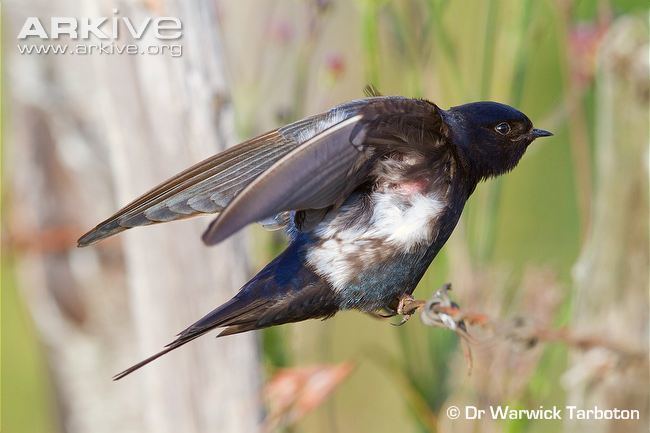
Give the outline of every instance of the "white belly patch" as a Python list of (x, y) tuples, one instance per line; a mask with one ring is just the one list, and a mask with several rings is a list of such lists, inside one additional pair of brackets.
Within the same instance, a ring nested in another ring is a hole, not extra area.
[(445, 203), (431, 194), (414, 194), (405, 199), (389, 192), (375, 192), (372, 196), (373, 212), (368, 223), (353, 224), (348, 228), (342, 228), (336, 220), (345, 216), (346, 206), (342, 207), (336, 215), (326, 219), (314, 230), (314, 234), (322, 240), (321, 244), (312, 248), (307, 255), (307, 260), (317, 273), (328, 280), (336, 290), (341, 290), (365, 268), (386, 259), (388, 255), (410, 252), (419, 247), (430, 244), (436, 234), (432, 223), (445, 208)]

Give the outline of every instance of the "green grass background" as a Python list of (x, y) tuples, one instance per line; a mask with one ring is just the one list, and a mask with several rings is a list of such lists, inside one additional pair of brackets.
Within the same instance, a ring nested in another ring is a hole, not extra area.
[[(576, 184), (576, 170), (570, 144), (570, 125), (567, 118), (554, 116), (565, 99), (569, 86), (566, 34), (568, 30), (559, 9), (563, 1), (505, 0), (467, 1), (423, 0), (419, 1), (360, 0), (334, 3), (336, 8), (348, 9), (346, 26), (336, 30), (339, 44), (350, 43), (361, 50), (356, 58), (348, 60), (347, 69), (356, 79), (340, 85), (360, 89), (366, 81), (376, 84), (383, 93), (427, 97), (444, 107), (472, 100), (491, 99), (513, 104), (529, 115), (539, 127), (551, 129), (556, 134), (552, 141), (535, 143), (516, 170), (500, 180), (481, 185), (468, 205), (462, 222), (468, 247), (475, 262), (483, 267), (504, 269), (515, 282), (528, 264), (551, 266), (569, 287), (571, 283), (570, 272), (580, 249), (582, 231)], [(425, 328), (415, 320), (401, 328), (394, 328), (349, 311), (328, 322), (309, 322), (265, 331), (262, 340), (267, 371), (272, 372), (279, 367), (355, 359), (359, 368), (327, 405), (312, 413), (296, 427), (296, 431), (428, 431), (423, 409), (434, 413), (441, 408), (450, 392), (446, 377), (457, 358), (458, 341), (452, 334)], [(56, 406), (40, 341), (14, 278), (11, 253), (3, 250), (1, 315), (2, 335), (2, 431), (8, 433), (40, 433), (57, 431)], [(550, 344), (527, 390), (528, 402), (556, 402), (563, 399), (557, 383), (566, 363), (566, 350)], [(595, 22), (603, 4), (615, 14), (647, 14), (648, 3), (644, 0), (581, 1), (575, 1), (569, 26)], [(415, 292), (424, 298), (448, 278), (450, 269), (446, 250), (442, 252)], [(254, 121), (245, 92), (234, 77), (233, 87), (239, 127), (244, 137), (250, 135)], [(589, 146), (593, 148), (593, 83), (589, 83), (580, 103), (590, 132)], [(277, 253), (279, 246), (269, 235), (258, 232), (257, 245), (267, 245), (255, 252), (258, 265)], [(557, 431), (562, 425), (547, 423), (542, 426), (519, 422), (505, 423), (504, 432)], [(293, 102), (296, 116), (304, 115), (313, 105), (297, 97)], [(317, 73), (296, 72), (308, 86)], [(571, 299), (569, 295), (557, 321), (564, 323)], [(295, 69), (305, 66), (296, 62)]]

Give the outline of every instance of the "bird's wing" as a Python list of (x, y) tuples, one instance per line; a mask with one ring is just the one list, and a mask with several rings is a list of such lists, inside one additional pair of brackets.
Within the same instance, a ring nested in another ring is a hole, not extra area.
[(440, 110), (433, 104), (426, 101), (395, 97), (369, 98), (366, 104), (358, 110), (357, 114), (331, 126), (287, 153), (242, 189), (213, 222), (203, 236), (204, 242), (209, 245), (218, 243), (250, 223), (290, 210), (323, 209), (343, 202), (346, 197), (361, 184), (367, 181), (377, 158), (392, 151), (410, 151), (427, 152), (426, 143), (438, 143), (445, 132)]
[(325, 129), (353, 115), (363, 101), (359, 100), (335, 108), (325, 113), (307, 118), (270, 132), (240, 144), (207, 159), (182, 172), (151, 190), (127, 205), (80, 238), (78, 242), (78, 246), (86, 246), (129, 228), (186, 218), (203, 213), (216, 213), (222, 211), (237, 193), (286, 154)]
[(211, 245), (220, 242), (249, 223), (267, 218), (286, 210), (319, 209), (329, 206), (342, 196), (346, 188), (350, 170), (356, 160), (361, 157), (360, 152), (350, 142), (351, 133), (363, 116), (357, 115), (329, 128), (283, 156), (263, 173), (247, 185), (232, 201), (212, 224), (204, 234), (203, 239), (205, 243)]
[(204, 237), (207, 244), (214, 244), (248, 224), (290, 210), (321, 209), (340, 202), (356, 187), (363, 182), (371, 167), (365, 163), (376, 150), (389, 151), (398, 146), (413, 147), (412, 143), (421, 143), (424, 135), (439, 135), (444, 127), (438, 108), (427, 101), (390, 96), (361, 99), (342, 104), (325, 113), (301, 120), (238, 145), (212, 157), (182, 172), (135, 200), (77, 240), (79, 246), (86, 246), (130, 228), (181, 219), (204, 213), (222, 213), (210, 226)]

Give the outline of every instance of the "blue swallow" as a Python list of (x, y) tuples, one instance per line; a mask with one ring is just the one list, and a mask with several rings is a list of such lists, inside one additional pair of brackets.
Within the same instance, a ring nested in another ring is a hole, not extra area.
[(307, 319), (331, 317), (340, 310), (353, 309), (373, 313), (381, 310), (403, 315), (402, 306), (453, 231), (466, 202), (480, 181), (503, 174), (514, 168), (534, 139), (553, 135), (547, 131), (535, 128), (527, 116), (510, 106), (494, 102), (475, 102), (444, 110), (428, 100), (376, 95), (352, 101), (241, 143), (186, 170), (133, 201), (79, 239), (78, 246), (86, 246), (132, 227), (161, 223), (207, 213), (219, 214), (202, 236), (207, 245), (215, 245), (249, 224), (260, 221), (284, 228), (291, 239), (286, 249), (241, 288), (233, 298), (210, 312), (183, 331), (161, 351), (113, 377), (118, 380), (155, 359), (216, 328), (223, 328), (219, 337)]

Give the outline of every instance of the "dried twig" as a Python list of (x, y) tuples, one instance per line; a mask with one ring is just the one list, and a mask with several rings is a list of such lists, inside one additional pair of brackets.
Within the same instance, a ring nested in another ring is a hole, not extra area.
[(420, 318), (425, 325), (446, 328), (453, 331), (461, 337), (465, 357), (468, 363), (468, 375), (472, 369), (472, 358), (471, 345), (488, 342), (469, 334), (469, 326), (493, 330), (493, 338), (500, 338), (522, 344), (526, 349), (534, 347), (540, 342), (561, 342), (570, 347), (581, 350), (586, 350), (599, 347), (610, 351), (627, 361), (647, 361), (649, 355), (646, 351), (629, 347), (621, 343), (602, 336), (579, 335), (566, 327), (554, 329), (550, 328), (533, 326), (521, 317), (508, 321), (493, 320), (487, 314), (472, 312), (464, 312), (458, 304), (451, 300), (449, 293), (452, 284), (448, 283), (437, 290), (428, 301), (412, 300), (404, 304), (404, 314), (412, 314), (420, 308)]

